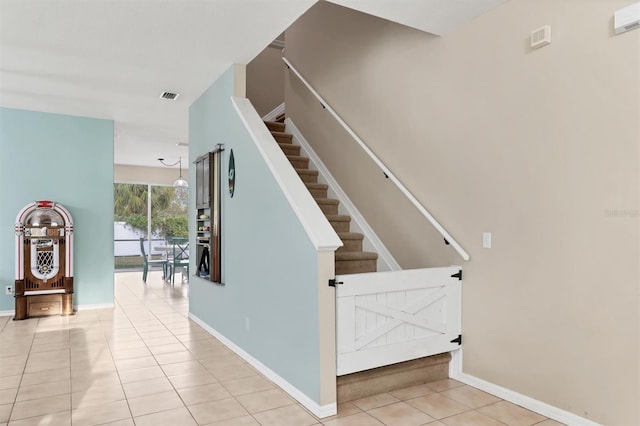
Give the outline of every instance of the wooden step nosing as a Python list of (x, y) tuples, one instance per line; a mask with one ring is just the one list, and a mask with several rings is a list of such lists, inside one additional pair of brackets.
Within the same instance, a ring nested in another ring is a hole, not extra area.
[(311, 175), (316, 176), (318, 175), (318, 171), (317, 170), (307, 169), (300, 169), (296, 168), (295, 170), (300, 174)]
[(325, 198), (315, 198), (315, 199), (318, 204), (329, 205), (339, 205), (339, 200), (335, 199)]
[(308, 189), (319, 190), (323, 190), (328, 189), (328, 185), (327, 184), (317, 183), (305, 183)]
[(349, 232), (340, 232), (339, 234), (338, 232), (338, 237), (342, 240), (363, 240), (365, 236), (361, 233)]
[(376, 261), (378, 257), (377, 253), (367, 252), (355, 252), (345, 251), (347, 252), (335, 253), (335, 262), (346, 261), (346, 262), (353, 261)]
[(338, 222), (349, 222), (351, 221), (351, 217), (346, 215), (326, 215), (327, 219), (331, 222), (331, 221)]

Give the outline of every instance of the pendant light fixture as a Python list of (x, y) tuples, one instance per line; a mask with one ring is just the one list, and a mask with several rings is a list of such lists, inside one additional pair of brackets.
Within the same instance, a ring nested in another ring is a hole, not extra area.
[(175, 163), (168, 164), (164, 162), (164, 158), (158, 158), (158, 159), (164, 166), (171, 167), (176, 165), (179, 164), (179, 177), (174, 181), (173, 186), (179, 188), (188, 188), (188, 182), (182, 177), (181, 170), (181, 157), (179, 157), (178, 161), (174, 162)]

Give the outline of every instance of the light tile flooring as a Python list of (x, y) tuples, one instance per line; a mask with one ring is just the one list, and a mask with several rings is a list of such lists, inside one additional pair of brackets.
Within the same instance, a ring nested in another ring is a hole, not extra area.
[(0, 317), (0, 426), (135, 425), (141, 426), (242, 425), (306, 426), (323, 424), (328, 426), (373, 425), (524, 426), (528, 425), (549, 426), (560, 424), (454, 380), (445, 380), (386, 393), (340, 405), (336, 417), (319, 420), (200, 327), (188, 319), (188, 284), (165, 285), (157, 272), (151, 273), (146, 287), (141, 281), (141, 273), (116, 273), (116, 309), (82, 311), (71, 317), (45, 317), (13, 322), (9, 317)]

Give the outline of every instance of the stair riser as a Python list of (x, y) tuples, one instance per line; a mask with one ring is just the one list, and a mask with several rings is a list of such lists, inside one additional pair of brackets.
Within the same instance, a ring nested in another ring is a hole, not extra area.
[(308, 169), (309, 159), (307, 158), (297, 159), (299, 158), (293, 159), (295, 158), (288, 158), (293, 167), (297, 169)]
[(350, 222), (346, 221), (329, 221), (336, 232), (349, 232), (350, 228)]
[(285, 135), (279, 134), (273, 134), (274, 137), (278, 143), (292, 144), (292, 135), (288, 134), (283, 134)]
[(337, 377), (337, 402), (341, 403), (413, 386), (424, 384), (448, 378), (448, 372), (451, 355), (446, 353), (410, 361), (343, 376)]
[(318, 177), (317, 175), (309, 174), (304, 174), (298, 173), (301, 179), (304, 183), (317, 183)]
[(336, 204), (319, 204), (320, 207), (322, 211), (325, 215), (337, 215), (338, 213), (338, 205)]
[(309, 189), (310, 192), (314, 198), (328, 198), (328, 190), (326, 189)]
[(340, 261), (336, 260), (335, 265), (335, 271), (336, 275), (345, 274), (350, 274), (372, 272), (376, 272), (377, 261), (373, 260), (360, 260)]
[(267, 127), (270, 131), (284, 132), (285, 130), (285, 125), (282, 123), (269, 122), (265, 122), (265, 123)]
[(342, 247), (338, 248), (336, 252), (358, 252), (363, 251), (362, 240), (358, 239), (350, 239), (346, 240), (342, 240), (344, 245)]
[(301, 147), (296, 145), (288, 144), (280, 144), (280, 147), (286, 155), (290, 155), (299, 156)]

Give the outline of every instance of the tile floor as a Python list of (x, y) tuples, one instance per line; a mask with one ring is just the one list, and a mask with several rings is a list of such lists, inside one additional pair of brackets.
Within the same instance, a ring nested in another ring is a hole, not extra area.
[(0, 317), (0, 426), (79, 426), (88, 425), (137, 426), (242, 425), (307, 426), (324, 424), (328, 426), (371, 425), (525, 426), (529, 425), (548, 426), (561, 424), (453, 380), (445, 380), (378, 395), (340, 405), (336, 417), (319, 420), (267, 379), (188, 318), (188, 284), (165, 285), (157, 272), (151, 273), (146, 287), (141, 281), (141, 273), (116, 273), (116, 309), (79, 311), (75, 316), (34, 318), (22, 321), (13, 321), (8, 317)]

